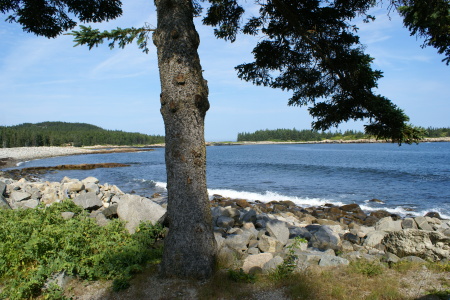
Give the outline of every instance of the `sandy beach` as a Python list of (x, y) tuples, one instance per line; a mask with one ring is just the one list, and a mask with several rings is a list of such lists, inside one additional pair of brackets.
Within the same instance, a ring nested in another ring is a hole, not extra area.
[(17, 147), (15, 148), (0, 148), (0, 168), (8, 168), (16, 166), (20, 162), (43, 158), (46, 158), (58, 156), (65, 156), (69, 155), (86, 154), (91, 153), (97, 150), (77, 147)]

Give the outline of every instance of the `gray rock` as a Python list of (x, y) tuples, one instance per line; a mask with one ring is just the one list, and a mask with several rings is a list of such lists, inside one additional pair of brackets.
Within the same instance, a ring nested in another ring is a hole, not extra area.
[(380, 244), (387, 233), (383, 231), (372, 231), (367, 234), (365, 239), (363, 243), (364, 246), (373, 247), (374, 247)]
[(86, 185), (87, 183), (91, 183), (98, 184), (99, 182), (100, 181), (96, 178), (91, 176), (89, 177), (88, 177), (82, 180), (82, 183)]
[(341, 244), (340, 236), (329, 228), (328, 226), (324, 225), (319, 228), (316, 232), (312, 234), (311, 240), (309, 242), (309, 246), (317, 248), (322, 250), (331, 249), (336, 250), (340, 250)]
[(287, 242), (290, 234), (286, 222), (281, 221), (277, 220), (272, 220), (266, 223), (266, 230), (269, 232), (270, 236), (276, 239), (282, 243), (282, 245), (286, 245)]
[(222, 234), (218, 232), (214, 232), (215, 240), (216, 240), (217, 248), (218, 249), (222, 248), (222, 247), (224, 243), (225, 238), (223, 238)]
[(118, 204), (113, 204), (103, 209), (102, 212), (107, 218), (111, 218), (115, 216), (117, 216), (117, 210)]
[(87, 182), (85, 183), (84, 184), (85, 190), (88, 192), (93, 192), (97, 194), (101, 193), (100, 192), (99, 186), (96, 183), (92, 182)]
[(375, 224), (375, 230), (380, 231), (398, 231), (402, 230), (402, 221), (400, 220), (395, 221), (390, 217), (386, 217), (381, 219)]
[(272, 237), (266, 235), (262, 235), (259, 240), (258, 247), (262, 252), (269, 252), (273, 253), (280, 252), (283, 248), (283, 244), (278, 240)]
[(325, 256), (322, 252), (316, 251), (310, 251), (308, 252), (303, 252), (297, 255), (298, 259), (298, 264), (302, 264), (305, 263), (311, 265), (318, 265), (319, 261), (321, 260), (323, 256)]
[(102, 227), (106, 226), (110, 221), (110, 220), (106, 218), (106, 217), (103, 213), (99, 212), (95, 217), (96, 221), (97, 224)]
[(16, 203), (18, 207), (21, 207), (26, 209), (28, 208), (32, 208), (30, 209), (36, 208), (39, 204), (40, 202), (38, 200), (34, 199), (29, 199), (31, 200), (26, 200)]
[(6, 200), (3, 195), (0, 194), (0, 209), (11, 209), (11, 208), (9, 204)]
[(85, 209), (91, 210), (100, 208), (103, 204), (101, 200), (96, 194), (95, 192), (89, 192), (87, 193), (81, 194), (74, 198), (73, 201), (76, 205), (83, 207)]
[(262, 271), (263, 268), (265, 264), (269, 262), (273, 257), (274, 256), (270, 253), (259, 253), (261, 254), (254, 255), (250, 255), (246, 258), (244, 260), (242, 268), (244, 272), (248, 273), (252, 273), (258, 271)]
[(401, 231), (388, 233), (384, 238), (382, 242), (386, 249), (388, 251), (400, 257), (411, 256), (417, 256), (427, 260), (431, 260), (436, 261), (450, 257), (450, 238), (439, 232), (410, 229)]
[(75, 213), (71, 212), (62, 212), (61, 215), (64, 220), (68, 220), (74, 217)]
[(276, 256), (274, 257), (266, 263), (264, 265), (262, 269), (263, 271), (263, 273), (269, 273), (274, 270), (285, 261), (280, 256)]
[(429, 231), (433, 231), (433, 229), (428, 223), (427, 219), (424, 217), (415, 217), (414, 219), (417, 224), (418, 228), (424, 230)]
[(343, 265), (347, 265), (349, 264), (349, 260), (346, 259), (341, 257), (335, 256), (325, 255), (320, 259), (319, 264), (319, 266), (332, 266)]
[(245, 231), (240, 234), (234, 234), (227, 236), (224, 242), (228, 247), (237, 251), (242, 252), (246, 251), (248, 247), (249, 242), (254, 236), (251, 232), (247, 231)]
[(383, 257), (382, 256), (382, 261), (390, 264), (391, 263), (396, 263), (401, 259), (398, 256), (392, 253), (388, 252), (387, 251)]
[(70, 182), (64, 183), (62, 188), (70, 193), (73, 192), (79, 192), (85, 188), (84, 183), (78, 180), (73, 180)]
[(219, 227), (227, 228), (232, 227), (234, 226), (235, 220), (233, 218), (225, 216), (220, 216), (217, 218), (216, 225)]
[(310, 240), (312, 236), (311, 234), (306, 228), (302, 227), (290, 227), (289, 230), (289, 238), (300, 237), (300, 238), (304, 238), (309, 241)]
[(253, 209), (251, 209), (249, 210), (243, 214), (242, 219), (242, 223), (250, 222), (254, 223), (256, 222), (256, 218), (257, 214), (255, 210)]
[(13, 201), (18, 202), (30, 199), (31, 198), (31, 194), (27, 192), (17, 191), (13, 191), (12, 193), (11, 191), (10, 197)]
[(413, 218), (406, 218), (402, 220), (402, 228), (405, 229), (418, 229), (417, 225)]
[(7, 185), (5, 182), (1, 181), (0, 182), (0, 196), (4, 196), (5, 194), (6, 189)]
[(241, 267), (242, 263), (239, 259), (241, 254), (234, 250), (226, 246), (224, 246), (219, 249), (217, 257), (217, 261), (221, 268), (228, 268), (237, 269)]
[(149, 199), (145, 198), (135, 195), (124, 195), (118, 205), (117, 209), (117, 213), (120, 219), (127, 222), (125, 226), (130, 233), (134, 233), (139, 224), (144, 221), (149, 221), (154, 224), (158, 222), (158, 223), (162, 223), (164, 221), (166, 213), (166, 209), (155, 203)]
[(403, 257), (398, 261), (403, 262), (403, 261), (410, 262), (421, 263), (425, 263), (427, 262), (423, 259), (419, 257), (415, 256), (407, 256)]

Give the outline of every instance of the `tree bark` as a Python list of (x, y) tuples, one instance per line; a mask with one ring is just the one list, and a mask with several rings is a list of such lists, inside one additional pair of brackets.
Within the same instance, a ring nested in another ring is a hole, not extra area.
[(167, 174), (169, 234), (165, 239), (163, 258), (161, 265), (161, 275), (168, 277), (191, 278), (206, 278), (211, 276), (214, 271), (216, 252), (216, 244), (213, 232), (211, 214), (206, 185), (206, 150), (204, 136), (204, 118), (209, 107), (207, 82), (203, 79), (201, 66), (197, 50), (199, 43), (199, 37), (193, 22), (193, 8), (191, 0), (156, 0), (158, 25), (152, 39), (157, 48), (161, 87), (161, 111), (165, 125), (165, 155)]

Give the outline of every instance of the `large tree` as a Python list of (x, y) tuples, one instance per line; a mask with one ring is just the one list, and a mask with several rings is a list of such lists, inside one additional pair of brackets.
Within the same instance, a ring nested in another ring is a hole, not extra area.
[[(373, 18), (366, 13), (376, 2), (371, 0), (254, 0), (260, 8), (259, 15), (252, 17), (243, 23), (244, 9), (238, 0), (201, 0), (210, 3), (203, 23), (216, 27), (216, 37), (234, 41), (239, 33), (264, 36), (254, 49), (255, 61), (237, 66), (239, 77), (254, 83), (292, 91), (293, 95), (289, 101), (290, 105), (310, 105), (309, 111), (317, 120), (312, 126), (317, 129), (326, 129), (351, 119), (367, 119), (366, 132), (398, 143), (419, 141), (421, 131), (407, 124), (408, 117), (388, 99), (374, 93), (381, 72), (371, 68), (372, 58), (364, 53), (352, 21), (358, 16), (364, 16), (368, 20)], [(165, 123), (169, 234), (166, 239), (162, 264), (162, 275), (182, 277), (209, 277), (214, 271), (216, 249), (206, 187), (206, 155), (204, 137), (204, 118), (209, 107), (207, 83), (203, 78), (197, 50), (199, 39), (192, 18), (202, 10), (196, 0), (155, 0), (158, 21), (157, 28), (120, 28), (104, 33), (86, 26), (73, 33), (78, 44), (86, 44), (91, 48), (108, 39), (111, 47), (123, 47), (134, 40), (147, 52), (147, 35), (154, 30), (153, 41), (157, 48), (161, 85), (161, 112)], [(116, 0), (1, 0), (0, 7), (2, 13), (12, 13), (7, 20), (20, 23), (25, 31), (48, 37), (54, 37), (76, 25), (76, 18), (83, 22), (98, 22), (118, 17), (121, 13), (121, 2)], [(447, 0), (432, 0), (436, 5), (428, 5), (429, 0), (393, 0), (392, 6), (399, 9), (412, 33), (424, 36), (426, 45), (431, 45), (449, 57), (449, 16), (450, 6)]]

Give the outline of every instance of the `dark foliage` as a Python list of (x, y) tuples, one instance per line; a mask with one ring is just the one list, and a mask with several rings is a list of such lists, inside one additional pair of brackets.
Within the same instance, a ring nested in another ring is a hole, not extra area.
[[(237, 141), (319, 141), (327, 139), (335, 139), (352, 140), (370, 138), (371, 136), (359, 131), (351, 130), (347, 130), (344, 132), (339, 131), (333, 132), (330, 131), (326, 132), (321, 132), (313, 130), (299, 130), (293, 129), (258, 130), (252, 133), (246, 132), (238, 133)], [(450, 137), (450, 128), (436, 128), (428, 127), (426, 131), (425, 137), (435, 138), (440, 137)]]
[(365, 126), (365, 132), (381, 139), (388, 139), (400, 143), (410, 143), (419, 141), (423, 132), (419, 129), (408, 125), (409, 118), (388, 99), (374, 92), (377, 87), (377, 82), (382, 76), (382, 72), (371, 68), (372, 58), (365, 53), (357, 35), (357, 27), (351, 23), (355, 17), (363, 15), (367, 21), (374, 18), (366, 14), (369, 8), (376, 4), (372, 1), (333, 1), (305, 0), (297, 1), (279, 0), (257, 1), (260, 5), (259, 16), (250, 18), (246, 23), (242, 24), (244, 9), (234, 0), (211, 0), (211, 6), (203, 23), (216, 27), (215, 33), (218, 38), (234, 41), (239, 32), (252, 35), (260, 34), (264, 36), (253, 50), (254, 62), (242, 64), (236, 67), (239, 78), (257, 84), (293, 92), (292, 96), (289, 100), (289, 105), (308, 105), (310, 113), (316, 120), (312, 125), (314, 130), (326, 130), (339, 124), (351, 120), (369, 120), (369, 124)]
[(93, 125), (82, 123), (51, 122), (33, 123), (26, 123), (14, 126), (0, 126), (0, 147), (6, 148), (13, 147), (36, 146), (60, 146), (69, 144), (76, 146), (109, 145), (140, 145), (160, 143), (164, 143), (164, 137), (157, 135), (153, 136), (139, 133), (132, 133), (115, 130), (106, 130)]
[(121, 1), (117, 0), (59, 0), (55, 1), (35, 0), (2, 0), (0, 3), (0, 12), (6, 14), (13, 13), (8, 16), (6, 20), (10, 22), (15, 22), (21, 24), (24, 31), (34, 33), (37, 35), (53, 38), (65, 31), (73, 28), (78, 24), (73, 19), (74, 16), (82, 22), (96, 22), (107, 21), (116, 18), (122, 14)]

